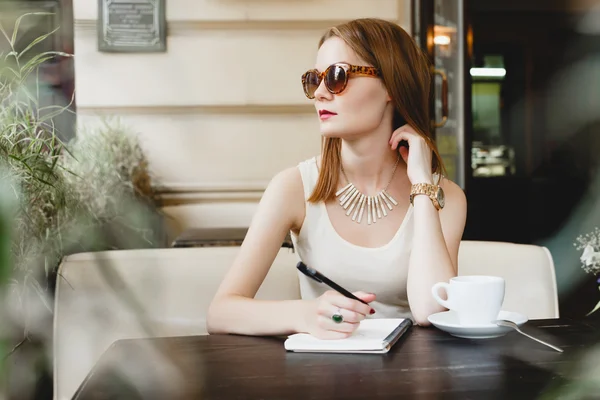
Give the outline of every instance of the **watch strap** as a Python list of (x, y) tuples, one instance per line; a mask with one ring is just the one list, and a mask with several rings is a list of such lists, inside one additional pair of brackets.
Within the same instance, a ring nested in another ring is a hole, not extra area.
[(432, 201), (437, 210), (441, 209), (438, 203), (436, 195), (439, 187), (438, 185), (426, 183), (418, 183), (411, 186), (410, 197), (410, 201), (411, 205), (414, 205), (414, 197), (418, 195), (427, 195)]

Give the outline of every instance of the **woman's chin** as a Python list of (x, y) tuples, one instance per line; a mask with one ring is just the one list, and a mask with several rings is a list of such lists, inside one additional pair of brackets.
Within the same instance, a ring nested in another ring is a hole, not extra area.
[(321, 126), (320, 132), (322, 137), (331, 138), (342, 138), (346, 136), (345, 132), (343, 130), (337, 129), (333, 129), (333, 127), (323, 126)]
[(367, 132), (371, 132), (378, 127), (376, 126), (363, 125), (357, 126), (353, 126), (350, 124), (337, 124), (321, 123), (320, 128), (320, 133), (322, 137), (327, 138), (354, 139), (363, 136)]

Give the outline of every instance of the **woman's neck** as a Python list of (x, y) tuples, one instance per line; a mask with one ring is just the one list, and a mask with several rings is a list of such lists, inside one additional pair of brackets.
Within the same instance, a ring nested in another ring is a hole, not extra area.
[[(388, 142), (391, 135), (389, 131), (374, 132), (367, 135), (363, 135), (359, 138), (350, 140), (342, 140), (341, 157), (342, 166), (346, 175), (351, 182), (360, 189), (370, 193), (378, 191), (384, 188), (391, 178), (393, 170), (399, 156), (398, 150), (392, 150)], [(396, 174), (407, 167), (401, 159), (397, 167)]]

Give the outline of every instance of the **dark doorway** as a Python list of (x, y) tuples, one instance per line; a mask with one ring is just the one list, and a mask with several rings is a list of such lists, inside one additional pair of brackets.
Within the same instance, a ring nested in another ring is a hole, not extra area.
[[(555, 258), (561, 305), (561, 314), (568, 316), (581, 316), (592, 308), (600, 298), (595, 277), (586, 274), (580, 269), (579, 252), (573, 246), (577, 236), (588, 232), (600, 224), (600, 189), (593, 184), (599, 175), (600, 143), (600, 8), (592, 9), (591, 3), (562, 0), (531, 1), (501, 0), (469, 1), (469, 9), (473, 32), (473, 68), (505, 69), (505, 76), (472, 77), (473, 105), (472, 162), (468, 184), (469, 211), (465, 239), (494, 240), (547, 245)], [(491, 160), (493, 168), (478, 160)]]

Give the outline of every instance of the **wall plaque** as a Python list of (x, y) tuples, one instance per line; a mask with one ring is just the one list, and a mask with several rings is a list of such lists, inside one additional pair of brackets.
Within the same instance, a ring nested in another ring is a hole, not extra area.
[(115, 52), (166, 52), (166, 33), (165, 0), (98, 0), (98, 51)]

